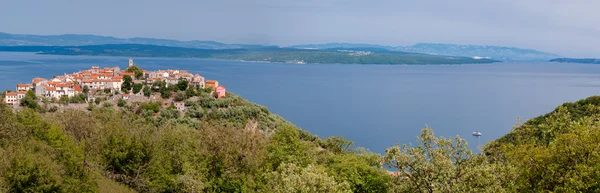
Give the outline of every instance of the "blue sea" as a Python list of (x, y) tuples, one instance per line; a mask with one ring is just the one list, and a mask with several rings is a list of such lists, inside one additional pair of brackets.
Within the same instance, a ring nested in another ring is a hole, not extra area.
[[(562, 103), (576, 101), (600, 93), (600, 65), (585, 64), (529, 63), (509, 63), (450, 65), (354, 65), (332, 64), (287, 64), (198, 59), (158, 58), (134, 58), (135, 64), (146, 70), (169, 69), (182, 69), (201, 74), (208, 79), (216, 79), (230, 91), (251, 101), (265, 106), (300, 127), (322, 137), (338, 135), (354, 141), (356, 146), (365, 147), (380, 154), (388, 147), (396, 144), (415, 143), (415, 138), (426, 125), (434, 129), (436, 134), (447, 137), (460, 136), (468, 140), (470, 148), (477, 150), (479, 146), (510, 132), (517, 118), (529, 119), (549, 112)], [(120, 57), (36, 55), (32, 53), (0, 52), (0, 90), (10, 89), (14, 90), (17, 83), (30, 82), (33, 77), (50, 78), (54, 75), (75, 72), (96, 65), (103, 67), (126, 67), (128, 58)], [(484, 134), (479, 138), (472, 136), (472, 131), (479, 131)]]

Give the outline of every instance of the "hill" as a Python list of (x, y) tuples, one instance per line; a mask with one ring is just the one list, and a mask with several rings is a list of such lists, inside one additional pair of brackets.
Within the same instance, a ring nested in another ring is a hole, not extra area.
[(600, 59), (590, 58), (579, 59), (575, 58), (557, 58), (547, 61), (550, 62), (567, 63), (577, 63), (594, 64), (600, 64)]
[(480, 57), (489, 57), (490, 59), (506, 61), (532, 61), (547, 60), (558, 56), (555, 54), (543, 52), (531, 49), (525, 49), (508, 47), (494, 46), (465, 45), (447, 44), (433, 44), (421, 43), (405, 47), (396, 47), (395, 50), (409, 52), (423, 53), (427, 54), (448, 55), (471, 57), (479, 56)]
[(600, 190), (600, 183), (596, 179), (600, 178), (600, 155), (598, 151), (600, 147), (600, 109), (600, 96), (595, 96), (572, 103), (565, 103), (549, 113), (535, 118), (518, 125), (508, 134), (492, 142), (485, 147), (485, 152), (494, 162), (508, 162), (517, 168), (518, 177), (516, 183), (529, 184), (520, 188), (518, 192), (596, 192)]
[(280, 62), (289, 63), (322, 63), (329, 64), (333, 63), (342, 64), (455, 64), (478, 63), (491, 63), (497, 61), (485, 59), (476, 59), (464, 57), (442, 56), (413, 53), (409, 53), (370, 48), (342, 49), (314, 50), (270, 47), (249, 49), (226, 49), (222, 50), (186, 48), (136, 44), (111, 44), (109, 45), (69, 46), (0, 46), (0, 51), (35, 52), (42, 54), (75, 55), (93, 55), (116, 56), (141, 57), (174, 57), (197, 58), (206, 58), (249, 61)]
[(530, 49), (513, 48), (509, 47), (493, 46), (466, 45), (448, 44), (441, 44), (421, 43), (410, 46), (386, 46), (370, 44), (329, 43), (328, 43), (326, 44), (314, 44), (289, 46), (293, 48), (306, 49), (321, 49), (344, 48), (373, 48), (384, 49), (392, 51), (396, 51), (437, 55), (459, 56), (468, 57), (474, 57), (489, 58), (494, 60), (507, 61), (545, 61), (549, 59), (558, 57), (558, 55)]
[(88, 110), (74, 110), (67, 107), (68, 100), (58, 108), (48, 108), (57, 105), (49, 102), (16, 111), (0, 101), (0, 192), (112, 192), (116, 191), (159, 192), (386, 192), (390, 190), (391, 178), (379, 164), (377, 155), (368, 151), (351, 147), (352, 143), (341, 137), (319, 138), (297, 127), (280, 117), (269, 112), (267, 108), (250, 102), (230, 93), (218, 100), (206, 89), (187, 88), (187, 90), (177, 92), (176, 97), (182, 92), (185, 97), (186, 113), (181, 113), (172, 107), (164, 107), (162, 102), (153, 103), (122, 101), (118, 106), (104, 99), (89, 104)]
[[(475, 154), (468, 148), (465, 140), (457, 136), (452, 138), (437, 137), (431, 128), (424, 128), (415, 145), (396, 145), (389, 148), (381, 156), (361, 148), (352, 147), (352, 142), (340, 137), (319, 138), (272, 113), (265, 107), (250, 102), (230, 93), (220, 100), (210, 94), (210, 89), (169, 87), (162, 83), (157, 87), (142, 89), (169, 98), (176, 92), (174, 99), (182, 99), (187, 110), (182, 114), (172, 107), (165, 107), (164, 102), (120, 102), (116, 106), (103, 99), (89, 104), (88, 110), (70, 110), (66, 108), (47, 108), (54, 102), (48, 101), (33, 106), (27, 98), (28, 106), (16, 111), (0, 101), (0, 191), (5, 192), (225, 192), (448, 192), (596, 192), (600, 190), (600, 118), (600, 95), (559, 106), (556, 110), (518, 125), (508, 134), (486, 145), (483, 154)], [(396, 171), (385, 171), (383, 165)], [(64, 105), (72, 100), (59, 100)]]

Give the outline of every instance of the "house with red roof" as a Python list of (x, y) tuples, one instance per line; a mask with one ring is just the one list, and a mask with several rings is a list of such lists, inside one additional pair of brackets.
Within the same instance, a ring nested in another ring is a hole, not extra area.
[(211, 89), (216, 90), (219, 85), (218, 81), (214, 80), (206, 80), (205, 85), (208, 88), (213, 88)]
[(32, 89), (33, 88), (32, 84), (17, 84), (16, 89), (18, 91), (27, 91)]
[(11, 92), (7, 91), (6, 94), (5, 99), (4, 97), (4, 102), (7, 104), (12, 105), (14, 106), (19, 105), (19, 100), (17, 98), (17, 93), (15, 92)]

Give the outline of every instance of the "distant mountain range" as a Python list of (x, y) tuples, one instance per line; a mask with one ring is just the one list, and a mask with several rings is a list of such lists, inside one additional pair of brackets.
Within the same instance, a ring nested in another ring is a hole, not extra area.
[[(482, 59), (488, 59), (504, 61), (546, 61), (550, 59), (559, 57), (558, 55), (530, 49), (524, 49), (507, 47), (493, 46), (464, 45), (446, 44), (437, 44), (421, 43), (410, 46), (387, 46), (372, 44), (329, 43), (325, 44), (314, 44), (289, 46), (285, 48), (306, 49), (343, 49), (366, 50), (383, 50), (449, 56), (458, 56)], [(94, 45), (117, 44), (141, 44), (162, 46), (188, 48), (205, 49), (243, 49), (274, 48), (279, 46), (273, 46), (242, 44), (228, 44), (212, 41), (184, 41), (165, 39), (143, 38), (117, 38), (108, 36), (86, 35), (69, 34), (59, 35), (29, 35), (2, 33), (0, 31), (0, 46), (77, 46)]]
[(580, 58), (582, 59), (576, 58), (557, 58), (555, 59), (550, 60), (547, 62), (551, 62), (568, 63), (577, 63), (594, 64), (600, 64), (600, 59), (590, 58)]
[(228, 44), (212, 41), (201, 41), (197, 40), (189, 41), (183, 41), (166, 39), (144, 38), (117, 38), (109, 36), (85, 35), (74, 34), (54, 35), (33, 35), (11, 34), (0, 32), (0, 46), (76, 46), (93, 45), (116, 44), (143, 44), (164, 46), (188, 48), (211, 49), (229, 49), (252, 48), (256, 48), (267, 47), (263, 45), (233, 44)]

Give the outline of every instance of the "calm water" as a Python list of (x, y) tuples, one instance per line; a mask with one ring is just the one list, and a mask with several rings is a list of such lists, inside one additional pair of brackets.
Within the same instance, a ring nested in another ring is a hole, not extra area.
[[(321, 136), (343, 135), (359, 145), (381, 153), (385, 148), (398, 143), (411, 143), (426, 124), (435, 129), (436, 134), (450, 137), (459, 135), (469, 140), (470, 146), (475, 149), (477, 145), (499, 137), (509, 132), (517, 117), (532, 118), (550, 111), (562, 103), (582, 99), (600, 93), (600, 65), (531, 63), (507, 63), (467, 65), (394, 66), (380, 65), (308, 65), (257, 63), (230, 61), (162, 58), (135, 58), (135, 64), (147, 70), (165, 69), (185, 69), (202, 75), (209, 79), (216, 79), (230, 91), (241, 95), (251, 101), (267, 106), (271, 111), (280, 115), (304, 129)], [(53, 75), (73, 72), (88, 68), (92, 65), (127, 67), (127, 57), (54, 56), (0, 52), (0, 89), (14, 89), (15, 83), (28, 82), (35, 76), (49, 78)], [(477, 129), (485, 135), (478, 139), (470, 134)]]

